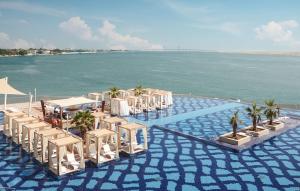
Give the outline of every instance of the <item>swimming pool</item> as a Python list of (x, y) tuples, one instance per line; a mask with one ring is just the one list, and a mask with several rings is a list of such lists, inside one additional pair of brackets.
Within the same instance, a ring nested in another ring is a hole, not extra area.
[[(277, 137), (239, 153), (232, 152), (186, 138), (151, 126), (149, 130), (149, 150), (145, 153), (130, 157), (123, 157), (119, 160), (100, 167), (88, 166), (85, 171), (57, 179), (49, 175), (42, 166), (37, 163), (25, 152), (20, 149), (17, 145), (13, 144), (2, 135), (0, 137), (0, 186), (14, 188), (18, 190), (54, 190), (58, 189), (69, 190), (174, 190), (292, 190), (299, 190), (300, 184), (300, 127), (288, 131)], [(174, 98), (179, 100), (174, 105), (179, 112), (174, 112), (170, 115), (164, 114), (165, 110), (159, 113), (169, 117), (178, 116), (165, 121), (168, 124), (160, 123), (166, 128), (176, 128), (184, 133), (192, 133), (196, 136), (211, 137), (230, 130), (227, 120), (232, 111), (246, 107), (242, 105), (236, 105), (226, 101), (217, 102), (217, 104), (207, 104), (210, 100), (204, 101), (199, 98)], [(242, 113), (241, 115), (246, 124), (250, 122)], [(148, 121), (159, 122), (160, 117)], [(198, 104), (197, 108), (190, 107)], [(180, 107), (186, 108), (180, 111)]]

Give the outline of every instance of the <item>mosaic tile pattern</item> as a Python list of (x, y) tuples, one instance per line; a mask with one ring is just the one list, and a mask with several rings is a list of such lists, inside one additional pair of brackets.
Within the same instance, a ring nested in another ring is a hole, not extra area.
[(234, 153), (211, 146), (188, 140), (182, 137), (153, 128), (151, 128), (149, 136), (149, 148), (148, 152), (130, 158), (122, 157), (121, 160), (101, 167), (91, 167), (82, 172), (62, 178), (58, 180), (48, 175), (41, 166), (33, 161), (30, 156), (20, 150), (20, 148), (7, 142), (2, 135), (0, 139), (0, 184), (4, 187), (13, 187), (19, 190), (53, 190), (57, 189), (70, 190), (77, 190), (80, 188), (88, 190), (205, 190), (296, 190), (300, 185), (300, 151), (300, 128), (294, 129), (272, 140), (238, 154)]
[(146, 121), (160, 118), (169, 116), (176, 115), (183, 113), (185, 113), (197, 110), (216, 106), (224, 104), (229, 102), (225, 100), (219, 99), (198, 98), (189, 96), (174, 96), (173, 99), (173, 105), (170, 107), (166, 109), (158, 111), (153, 111), (151, 112), (138, 114), (133, 116), (134, 117), (139, 120)]
[(230, 131), (232, 129), (229, 123), (230, 118), (233, 112), (237, 111), (238, 109), (240, 120), (244, 121), (242, 122), (244, 123), (238, 127), (240, 128), (251, 124), (251, 120), (247, 117), (247, 115), (245, 111), (246, 106), (240, 106), (242, 107), (231, 108), (233, 109), (224, 110), (220, 112), (213, 113), (185, 120), (167, 124), (165, 127), (166, 128), (178, 131), (187, 134), (202, 138), (209, 139), (211, 139), (215, 137)]
[[(129, 157), (122, 156), (120, 160), (98, 167), (89, 165), (84, 171), (58, 179), (48, 174), (44, 167), (34, 161), (32, 157), (8, 140), (0, 132), (0, 187), (7, 187), (19, 190), (187, 190), (191, 191), (196, 190), (281, 190), (293, 191), (300, 189), (300, 127), (288, 131), (277, 137), (239, 153), (235, 153), (212, 146), (201, 143), (152, 127), (148, 133), (149, 150), (145, 153)], [(204, 137), (211, 137), (230, 130), (228, 122), (230, 114), (238, 108), (241, 112), (241, 118), (246, 124), (251, 122), (242, 110), (244, 106), (209, 114), (166, 125), (167, 128), (174, 128), (186, 133)], [(176, 115), (203, 108), (221, 105), (226, 102), (203, 101), (203, 105), (199, 104), (202, 99), (194, 98), (175, 97), (176, 102), (174, 106)], [(179, 110), (182, 105), (186, 109)], [(193, 99), (193, 105), (188, 101)], [(180, 102), (187, 102), (180, 106)]]

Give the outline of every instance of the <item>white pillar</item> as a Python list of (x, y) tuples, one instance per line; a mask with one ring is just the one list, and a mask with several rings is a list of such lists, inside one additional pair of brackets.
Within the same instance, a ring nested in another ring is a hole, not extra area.
[[(4, 97), (4, 110), (8, 109), (7, 108), (7, 94), (5, 94)], [(8, 82), (8, 77), (5, 77), (6, 85)]]
[(29, 103), (28, 112), (28, 116), (31, 116), (31, 114), (32, 102), (33, 96), (31, 92), (29, 92)]
[(37, 98), (36, 100), (37, 96), (37, 91), (35, 87), (34, 92), (34, 102), (36, 102)]

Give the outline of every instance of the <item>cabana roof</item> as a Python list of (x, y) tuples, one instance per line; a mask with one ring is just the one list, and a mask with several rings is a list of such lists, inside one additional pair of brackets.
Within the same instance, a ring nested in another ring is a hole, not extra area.
[(19, 91), (7, 83), (7, 82), (6, 78), (2, 78), (1, 80), (0, 78), (0, 94), (4, 94), (19, 95), (27, 95)]
[(50, 124), (45, 122), (36, 122), (38, 123), (27, 124), (23, 126), (26, 126), (28, 128), (36, 128), (46, 126), (50, 126)]
[(107, 129), (98, 129), (96, 130), (95, 130), (87, 132), (88, 134), (98, 137), (113, 135), (117, 132), (115, 132)]
[(58, 106), (63, 108), (68, 107), (80, 105), (86, 104), (90, 104), (98, 102), (98, 101), (90, 99), (83, 97), (71, 97), (71, 98), (55, 100), (52, 100), (46, 101), (46, 105), (47, 104), (54, 106)]
[(53, 129), (44, 130), (37, 132), (40, 134), (44, 136), (52, 136), (57, 134), (66, 133), (62, 130), (53, 128)]
[(113, 123), (126, 122), (126, 120), (122, 118), (116, 117), (110, 117), (112, 118), (107, 118), (102, 121), (104, 121), (109, 123)]
[(61, 146), (64, 146), (77, 143), (82, 141), (81, 139), (73, 137), (74, 136), (69, 136), (67, 137), (62, 138), (53, 140), (49, 141), (59, 147)]
[(142, 124), (136, 123), (130, 123), (126, 124), (119, 126), (124, 129), (131, 130), (143, 128), (146, 128), (146, 126)]
[(23, 118), (19, 118), (13, 119), (17, 122), (26, 122), (34, 120), (39, 120), (37, 118), (31, 117), (21, 117)]

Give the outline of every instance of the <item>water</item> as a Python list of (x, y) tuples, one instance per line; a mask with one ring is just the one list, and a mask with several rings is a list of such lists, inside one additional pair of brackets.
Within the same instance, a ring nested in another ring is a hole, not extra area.
[(0, 58), (0, 76), (8, 76), (11, 83), (20, 90), (27, 92), (32, 91), (36, 87), (38, 91), (38, 95), (65, 96), (82, 95), (89, 92), (102, 91), (114, 86), (122, 88), (130, 88), (140, 84), (146, 87), (153, 87), (171, 90), (177, 93), (190, 93), (203, 96), (226, 98), (235, 98), (249, 101), (256, 100), (260, 102), (268, 98), (275, 98), (278, 102), (292, 104), (299, 104), (300, 90), (300, 57), (284, 56), (247, 55), (237, 54), (192, 52), (108, 52), (110, 53), (46, 56)]

